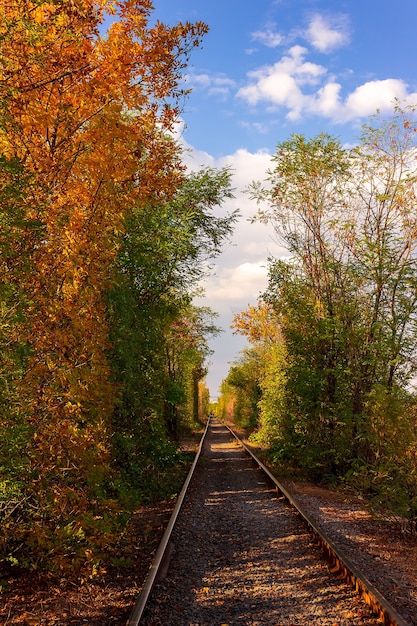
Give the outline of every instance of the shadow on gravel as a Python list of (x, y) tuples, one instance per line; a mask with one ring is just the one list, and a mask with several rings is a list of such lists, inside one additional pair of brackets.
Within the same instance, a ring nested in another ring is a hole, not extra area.
[(195, 475), (180, 518), (173, 534), (175, 549), (167, 578), (158, 585), (147, 617), (142, 623), (147, 626), (233, 626), (269, 624), (277, 626), (294, 625), (352, 626), (356, 625), (377, 626), (378, 620), (366, 618), (366, 607), (358, 602), (352, 591), (330, 574), (319, 559), (319, 554), (298, 518), (231, 437), (229, 431), (222, 426), (212, 425), (203, 450), (204, 460)]

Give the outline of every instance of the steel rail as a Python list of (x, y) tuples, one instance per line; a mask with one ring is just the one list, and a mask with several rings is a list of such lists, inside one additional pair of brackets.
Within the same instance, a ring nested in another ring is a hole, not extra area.
[(192, 465), (187, 476), (177, 500), (169, 521), (152, 563), (150, 567), (141, 592), (131, 613), (125, 626), (138, 626), (149, 597), (159, 573), (164, 565), (164, 558), (168, 551), (168, 547), (173, 529), (177, 519), (198, 461), (200, 457), (203, 445), (210, 423), (210, 419), (208, 419), (204, 432), (202, 436)]
[(227, 424), (223, 424), (230, 432), (258, 466), (275, 485), (277, 489), (297, 512), (310, 531), (318, 542), (324, 553), (324, 557), (328, 563), (330, 571), (340, 574), (348, 582), (380, 618), (385, 626), (411, 626), (397, 612), (388, 601), (356, 567), (337, 547), (325, 532), (295, 500), (287, 490), (233, 430)]

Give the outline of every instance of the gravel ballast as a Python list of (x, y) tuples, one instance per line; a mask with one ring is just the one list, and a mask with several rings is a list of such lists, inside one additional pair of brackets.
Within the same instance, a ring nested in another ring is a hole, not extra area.
[(173, 549), (170, 565), (165, 579), (157, 583), (141, 623), (147, 626), (220, 626), (269, 624), (278, 626), (315, 625), (336, 626), (375, 625), (380, 623), (349, 586), (329, 572), (322, 560), (318, 549), (297, 516), (271, 486), (260, 470), (256, 468), (224, 426), (213, 420), (203, 449), (202, 456), (172, 535)]

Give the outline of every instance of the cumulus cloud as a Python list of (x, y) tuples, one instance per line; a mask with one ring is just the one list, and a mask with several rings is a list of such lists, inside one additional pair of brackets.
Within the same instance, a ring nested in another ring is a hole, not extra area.
[(290, 49), (288, 55), (284, 55), (281, 60), (271, 66), (265, 66), (248, 74), (249, 84), (237, 91), (237, 96), (245, 100), (252, 106), (264, 101), (277, 105), (285, 106), (293, 112), (299, 113), (302, 109), (304, 97), (302, 88), (308, 85), (316, 85), (327, 71), (323, 66), (303, 60), (308, 49), (297, 45)]
[(410, 103), (417, 103), (417, 93), (409, 92), (407, 84), (401, 79), (390, 78), (365, 82), (343, 98), (342, 94), (343, 86), (334, 77), (329, 75), (326, 67), (306, 60), (308, 52), (306, 48), (297, 45), (292, 47), (278, 62), (247, 73), (248, 80), (246, 85), (238, 90), (237, 96), (253, 107), (262, 103), (287, 109), (286, 116), (288, 120), (296, 120), (305, 114), (321, 116), (339, 124), (368, 116), (377, 110), (388, 111), (392, 109), (395, 100)]
[(268, 169), (271, 167), (271, 154), (265, 149), (253, 153), (245, 149), (238, 149), (234, 153), (215, 159), (207, 153), (196, 150), (186, 143), (184, 137), (180, 135), (184, 150), (185, 161), (190, 171), (206, 167), (229, 168), (232, 173), (232, 185), (235, 197), (222, 207), (214, 209), (220, 215), (238, 209), (241, 217), (236, 225), (230, 244), (226, 246), (222, 254), (215, 262), (213, 274), (207, 277), (203, 285), (206, 292), (206, 303), (217, 311), (233, 310), (238, 311), (250, 301), (255, 302), (260, 292), (266, 287), (266, 268), (268, 256), (280, 256), (287, 252), (274, 239), (274, 233), (270, 227), (260, 223), (251, 223), (251, 219), (257, 211), (257, 205), (244, 190), (255, 180), (264, 180)]
[(286, 254), (286, 250), (274, 242), (272, 227), (257, 223), (251, 223), (250, 219), (256, 212), (257, 206), (244, 191), (253, 180), (265, 180), (267, 170), (271, 167), (271, 154), (266, 150), (251, 152), (245, 149), (238, 149), (233, 153), (216, 159), (206, 152), (197, 151), (186, 142), (180, 125), (178, 129), (178, 138), (183, 143), (185, 159), (188, 167), (194, 170), (204, 166), (223, 168), (228, 166), (233, 174), (232, 185), (235, 189), (235, 198), (228, 201), (226, 205), (215, 210), (219, 215), (239, 208), (240, 218), (236, 225), (230, 244), (225, 246), (223, 253), (216, 259), (212, 273), (206, 277), (202, 285), (205, 295), (196, 300), (196, 304), (208, 306), (219, 314), (216, 324), (223, 330), (221, 336), (210, 339), (210, 346), (214, 353), (211, 359), (207, 383), (214, 397), (222, 380), (226, 377), (232, 360), (236, 358), (246, 342), (245, 338), (232, 334), (230, 327), (234, 314), (246, 309), (249, 303), (255, 305), (260, 295), (267, 288), (267, 260), (269, 256), (279, 257)]
[(412, 104), (417, 104), (417, 93), (409, 93), (407, 84), (403, 80), (390, 78), (382, 80), (373, 80), (360, 85), (343, 100), (341, 96), (342, 86), (335, 82), (329, 82), (319, 90), (312, 100), (305, 100), (305, 110), (313, 114), (319, 114), (337, 123), (342, 123), (357, 120), (368, 116), (379, 110), (387, 113), (392, 111), (395, 101)]
[(253, 180), (265, 180), (267, 170), (271, 167), (271, 153), (262, 150), (252, 153), (245, 149), (240, 149), (231, 154), (214, 161), (214, 167), (229, 167), (233, 174), (232, 184), (235, 189), (235, 198), (229, 201), (220, 211), (222, 213), (236, 209), (240, 210), (240, 218), (236, 225), (230, 245), (226, 246), (221, 256), (216, 260), (212, 274), (205, 279), (203, 287), (206, 293), (205, 302), (227, 319), (225, 330), (229, 327), (232, 314), (246, 308), (248, 303), (255, 304), (259, 296), (267, 287), (267, 260), (269, 256), (280, 257), (288, 252), (274, 240), (274, 230), (268, 225), (256, 222), (252, 224), (251, 219), (256, 212), (257, 206), (244, 191)]
[(319, 89), (310, 108), (324, 117), (330, 118), (334, 118), (339, 115), (341, 108), (341, 98), (340, 94), (341, 90), (341, 85), (332, 81), (328, 81), (323, 87)]
[(386, 79), (384, 80), (376, 80), (367, 82), (355, 89), (346, 99), (344, 107), (344, 111), (346, 118), (350, 119), (374, 113), (378, 108), (382, 111), (391, 109), (395, 99), (404, 101), (413, 95), (408, 93), (407, 86), (405, 82), (399, 79)]
[(343, 15), (327, 17), (316, 13), (311, 19), (309, 26), (305, 33), (306, 38), (312, 46), (321, 52), (328, 53), (334, 50), (345, 45), (349, 42), (349, 22), (347, 16)]
[(266, 288), (267, 282), (267, 273), (266, 260), (255, 262), (246, 262), (234, 267), (218, 267), (215, 278), (206, 286), (206, 296), (209, 301), (217, 301), (220, 309), (229, 308), (231, 303), (238, 306), (234, 307), (238, 312), (240, 304), (244, 307), (248, 300), (253, 300), (254, 295), (258, 296), (261, 291)]
[[(304, 115), (320, 116), (336, 123), (343, 123), (367, 117), (378, 109), (382, 111), (392, 110), (394, 101), (417, 103), (417, 93), (411, 93), (406, 83), (402, 79), (388, 78), (371, 80), (358, 85), (351, 93), (344, 94), (342, 79), (331, 75), (325, 66), (308, 60), (309, 51), (305, 46), (293, 45), (276, 63), (263, 66), (256, 70), (248, 72), (246, 84), (238, 89), (236, 96), (254, 108), (264, 103), (272, 110), (279, 108), (286, 110), (286, 119), (296, 121)], [(307, 30), (297, 32), (317, 50), (325, 54), (349, 43), (350, 33), (350, 24), (347, 15), (323, 15), (317, 13), (311, 16)], [(282, 43), (283, 38), (272, 28), (254, 33), (253, 37), (265, 43)]]
[(248, 203), (247, 197), (242, 191), (254, 180), (264, 179), (266, 171), (271, 165), (271, 154), (266, 150), (261, 149), (253, 153), (243, 148), (236, 150), (233, 154), (222, 157), (216, 161), (218, 167), (229, 167), (234, 173), (234, 183), (236, 187), (238, 196), (238, 202), (243, 202), (246, 206)]

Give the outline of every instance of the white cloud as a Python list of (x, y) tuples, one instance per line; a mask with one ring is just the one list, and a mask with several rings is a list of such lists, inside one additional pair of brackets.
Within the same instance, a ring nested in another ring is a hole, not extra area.
[(328, 82), (318, 91), (314, 101), (314, 109), (324, 117), (333, 118), (338, 115), (341, 107), (340, 97), (341, 85), (335, 82)]
[(193, 86), (196, 86), (206, 88), (210, 86), (211, 84), (211, 79), (208, 74), (196, 74), (192, 73), (194, 74), (186, 74), (184, 77), (184, 81), (188, 83), (192, 83)]
[(407, 84), (401, 79), (391, 79), (369, 81), (359, 86), (342, 101), (341, 94), (342, 86), (335, 82), (329, 82), (320, 89), (312, 100), (305, 100), (305, 110), (313, 114), (319, 114), (337, 123), (342, 123), (360, 119), (373, 114), (378, 110), (384, 113), (388, 113), (393, 110), (395, 100), (405, 103), (417, 104), (417, 93), (408, 92)]
[(226, 100), (230, 93), (230, 89), (229, 89), (225, 87), (213, 87), (208, 90), (208, 94), (211, 96), (214, 96), (222, 100)]
[(306, 39), (318, 50), (321, 52), (327, 53), (345, 45), (349, 42), (349, 23), (347, 17), (343, 15), (327, 17), (317, 14), (312, 17), (305, 35)]
[(283, 36), (279, 33), (275, 31), (273, 26), (267, 28), (264, 30), (260, 30), (253, 32), (251, 36), (253, 40), (258, 41), (267, 47), (274, 48), (282, 44), (284, 40)]
[(269, 131), (269, 126), (263, 122), (253, 122), (241, 121), (240, 124), (243, 128), (250, 130), (254, 129), (253, 130), (257, 133), (266, 135)]
[(242, 148), (233, 153), (216, 159), (206, 152), (196, 150), (186, 142), (184, 135), (184, 127), (181, 122), (176, 128), (176, 137), (183, 144), (185, 161), (188, 167), (194, 170), (203, 167), (230, 167), (233, 174), (232, 185), (235, 189), (235, 197), (215, 211), (220, 215), (238, 208), (241, 216), (236, 225), (230, 244), (225, 246), (223, 253), (216, 260), (213, 274), (207, 276), (202, 285), (206, 294), (196, 300), (196, 304), (207, 306), (219, 313), (219, 317), (215, 322), (223, 331), (219, 337), (210, 340), (210, 347), (214, 350), (207, 380), (212, 395), (216, 395), (220, 383), (226, 377), (232, 360), (236, 359), (247, 341), (244, 337), (233, 335), (230, 327), (234, 314), (246, 309), (249, 304), (255, 305), (261, 293), (266, 290), (268, 278), (267, 262), (268, 256), (281, 257), (288, 252), (274, 241), (272, 227), (256, 222), (251, 224), (250, 220), (257, 210), (257, 206), (244, 191), (253, 180), (264, 180), (268, 169), (271, 168), (271, 154), (266, 150), (259, 150), (254, 153)]
[(209, 301), (217, 301), (223, 306), (230, 307), (231, 303), (241, 304), (253, 299), (267, 286), (267, 266), (266, 259), (256, 262), (245, 262), (233, 267), (218, 268), (216, 274), (206, 288), (206, 296)]
[(304, 61), (307, 50), (300, 46), (293, 46), (289, 51), (288, 55), (283, 56), (281, 60), (271, 66), (266, 66), (248, 74), (249, 84), (238, 91), (237, 96), (245, 100), (252, 106), (262, 101), (285, 106), (293, 112), (298, 112), (302, 111), (304, 98), (301, 88), (306, 85), (316, 85), (327, 70), (323, 66)]
[(239, 310), (250, 301), (255, 302), (259, 294), (266, 286), (266, 260), (269, 255), (279, 256), (286, 251), (274, 241), (271, 227), (256, 222), (251, 224), (251, 219), (256, 212), (257, 205), (244, 190), (255, 180), (264, 180), (268, 169), (271, 167), (271, 155), (266, 149), (252, 153), (245, 149), (238, 149), (235, 153), (215, 159), (208, 154), (194, 149), (182, 139), (185, 151), (185, 162), (189, 168), (195, 170), (205, 166), (221, 168), (230, 167), (233, 177), (232, 182), (235, 197), (215, 211), (220, 214), (238, 209), (240, 213), (240, 219), (236, 225), (230, 244), (226, 246), (222, 254), (216, 261), (213, 275), (206, 278), (204, 285), (209, 306), (216, 310), (234, 309)]
[(241, 193), (253, 179), (264, 179), (266, 170), (271, 166), (271, 154), (266, 150), (259, 150), (253, 154), (246, 149), (240, 148), (234, 153), (220, 158), (217, 162), (219, 167), (229, 166), (234, 172), (234, 181), (238, 191), (240, 199), (248, 198)]
[(223, 98), (230, 94), (231, 90), (235, 88), (236, 84), (234, 80), (222, 74), (213, 75), (206, 73), (193, 73), (185, 74), (184, 79), (187, 88), (199, 89), (206, 89), (210, 95), (219, 95)]
[(357, 88), (347, 97), (344, 108), (345, 114), (348, 119), (354, 118), (375, 113), (376, 109), (387, 110), (391, 109), (395, 98), (403, 101), (409, 97), (407, 86), (401, 79), (386, 79), (384, 80), (376, 80), (365, 83)]
[(213, 275), (206, 278), (204, 285), (206, 292), (207, 304), (217, 311), (239, 311), (246, 307), (249, 302), (255, 303), (260, 293), (267, 287), (267, 257), (272, 256), (280, 256), (286, 253), (285, 249), (277, 244), (273, 239), (274, 233), (271, 227), (257, 222), (251, 224), (251, 219), (256, 212), (257, 205), (244, 190), (255, 180), (265, 180), (267, 170), (271, 167), (271, 154), (266, 151), (250, 152), (245, 149), (239, 149), (235, 153), (215, 160), (214, 167), (230, 167), (233, 174), (232, 184), (235, 189), (235, 198), (229, 201), (219, 212), (223, 213), (238, 208), (241, 216), (236, 226), (230, 245), (226, 246), (223, 253), (216, 261)]
[(279, 61), (272, 65), (262, 67), (257, 70), (249, 72), (247, 85), (238, 90), (237, 96), (253, 107), (264, 103), (270, 106), (287, 108), (286, 118), (295, 121), (305, 114), (323, 117), (337, 123), (341, 123), (369, 116), (377, 110), (386, 111), (392, 110), (394, 101), (417, 103), (417, 93), (409, 93), (407, 84), (403, 80), (393, 78), (369, 81), (362, 84), (344, 98), (342, 96), (342, 84), (329, 75), (325, 66), (306, 61), (307, 49), (300, 46), (294, 46)]

